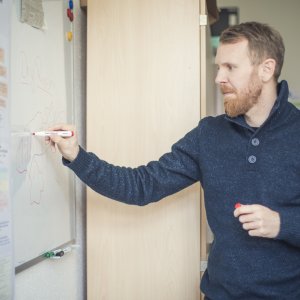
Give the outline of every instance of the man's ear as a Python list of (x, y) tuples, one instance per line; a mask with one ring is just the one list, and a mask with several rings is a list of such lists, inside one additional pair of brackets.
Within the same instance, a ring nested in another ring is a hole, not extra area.
[(273, 78), (275, 70), (276, 65), (276, 61), (274, 59), (270, 58), (267, 58), (261, 65), (260, 72), (260, 76), (263, 81), (266, 82)]

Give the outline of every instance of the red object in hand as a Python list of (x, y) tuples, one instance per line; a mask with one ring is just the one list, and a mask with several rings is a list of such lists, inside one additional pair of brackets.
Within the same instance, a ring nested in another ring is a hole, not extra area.
[(241, 204), (240, 203), (236, 203), (235, 205), (235, 209), (239, 208), (240, 206), (241, 208)]

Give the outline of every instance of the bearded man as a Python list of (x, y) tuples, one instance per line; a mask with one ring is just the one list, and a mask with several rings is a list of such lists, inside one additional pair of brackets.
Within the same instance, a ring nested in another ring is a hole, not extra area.
[[(201, 120), (196, 128), (189, 132), (158, 160), (134, 169), (116, 167), (79, 147), (76, 134), (69, 138), (54, 136), (49, 137), (52, 147), (56, 145), (63, 156), (63, 163), (75, 172), (77, 176), (94, 190), (113, 199), (129, 204), (144, 205), (161, 199), (199, 181), (204, 189), (207, 218), (214, 237), (209, 256), (207, 269), (202, 279), (201, 288), (207, 300), (257, 300), (261, 299), (280, 300), (300, 300), (300, 111), (288, 101), (289, 93), (287, 81), (278, 82), (283, 63), (285, 48), (280, 34), (268, 25), (255, 22), (249, 22), (230, 27), (222, 33), (216, 57), (217, 72), (216, 81), (224, 97), (225, 114), (215, 117), (208, 117)], [(75, 130), (73, 125), (55, 125), (50, 130)], [(242, 203), (238, 207), (234, 208), (236, 202)]]

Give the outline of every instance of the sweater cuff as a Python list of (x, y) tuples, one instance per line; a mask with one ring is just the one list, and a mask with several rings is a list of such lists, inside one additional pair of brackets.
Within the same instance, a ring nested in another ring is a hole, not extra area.
[(280, 213), (280, 231), (276, 239), (285, 241), (294, 246), (299, 247), (300, 247), (300, 208), (291, 207), (289, 208), (282, 209), (279, 213)]

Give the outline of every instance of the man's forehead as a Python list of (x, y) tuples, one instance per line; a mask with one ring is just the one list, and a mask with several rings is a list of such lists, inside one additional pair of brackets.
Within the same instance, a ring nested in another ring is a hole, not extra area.
[(248, 41), (244, 39), (243, 40), (235, 42), (236, 43), (221, 43), (218, 47), (215, 62), (218, 63), (222, 63), (229, 62), (226, 60), (235, 61), (239, 61), (244, 58), (247, 57), (249, 58), (249, 56)]

